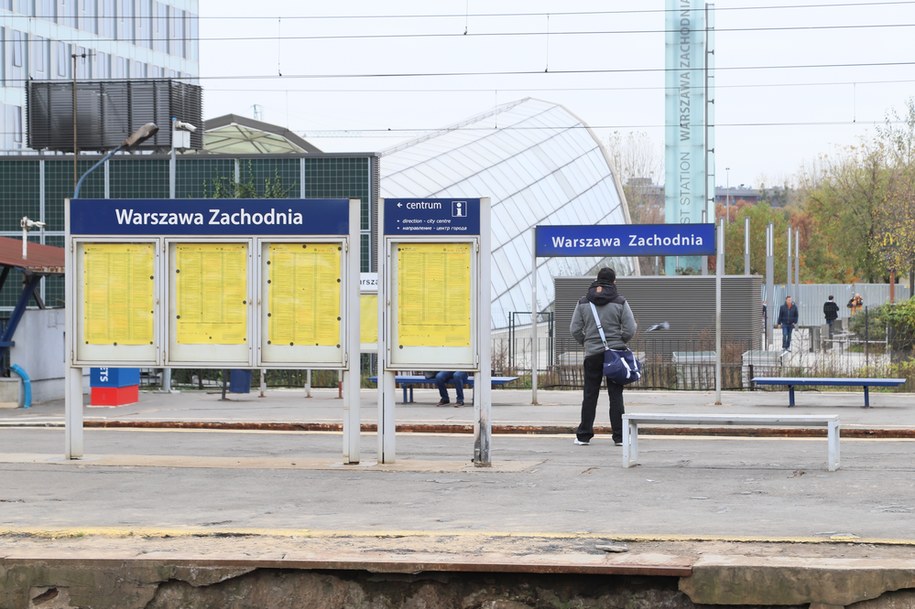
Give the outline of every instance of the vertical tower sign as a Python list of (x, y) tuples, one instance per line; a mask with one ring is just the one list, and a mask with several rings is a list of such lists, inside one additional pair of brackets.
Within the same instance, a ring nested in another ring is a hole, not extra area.
[[(708, 215), (708, 185), (709, 161), (707, 154), (710, 132), (707, 119), (706, 44), (707, 29), (705, 4), (699, 0), (666, 0), (666, 22), (665, 167), (665, 220), (667, 224), (706, 223), (712, 220)], [(699, 259), (694, 257), (679, 258), (679, 266), (699, 269)], [(666, 268), (668, 275), (676, 272), (677, 260), (669, 257)]]

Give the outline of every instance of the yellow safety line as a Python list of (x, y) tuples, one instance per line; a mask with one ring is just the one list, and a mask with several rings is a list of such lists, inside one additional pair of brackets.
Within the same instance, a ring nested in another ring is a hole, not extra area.
[(870, 538), (842, 535), (823, 537), (795, 536), (747, 536), (656, 534), (558, 532), (454, 531), (410, 530), (388, 530), (380, 531), (252, 528), (221, 529), (194, 527), (182, 528), (124, 527), (71, 527), (49, 528), (27, 527), (15, 528), (7, 527), (0, 530), (0, 537), (23, 536), (51, 539), (97, 537), (117, 539), (136, 537), (160, 538), (248, 536), (327, 539), (332, 538), (360, 538), (371, 539), (394, 538), (426, 538), (449, 537), (471, 538), (475, 537), (531, 539), (545, 539), (614, 540), (636, 542), (718, 542), (824, 544), (842, 543), (902, 546), (915, 546), (915, 539), (885, 538)]

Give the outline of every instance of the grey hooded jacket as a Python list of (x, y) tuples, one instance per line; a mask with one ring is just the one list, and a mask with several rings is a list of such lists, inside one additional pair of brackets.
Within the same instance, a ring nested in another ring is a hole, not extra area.
[(587, 295), (581, 298), (575, 307), (570, 324), (570, 333), (577, 342), (583, 345), (586, 356), (601, 353), (605, 350), (589, 303), (594, 302), (609, 346), (614, 349), (623, 349), (636, 333), (637, 325), (630, 306), (623, 296), (619, 294), (615, 285), (595, 281), (590, 286)]

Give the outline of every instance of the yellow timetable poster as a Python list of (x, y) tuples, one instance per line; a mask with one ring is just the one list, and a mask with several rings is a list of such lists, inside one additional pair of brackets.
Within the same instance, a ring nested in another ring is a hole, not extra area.
[(148, 345), (154, 342), (154, 283), (155, 248), (151, 243), (93, 243), (82, 246), (83, 266), (83, 333), (86, 344), (95, 345)]
[(376, 293), (360, 294), (360, 344), (375, 344), (378, 340), (378, 297)]
[(245, 343), (247, 334), (247, 245), (243, 243), (180, 243), (175, 245), (175, 269), (176, 339), (178, 344), (220, 344), (229, 345)]
[(471, 273), (472, 243), (420, 243), (412, 244), (400, 243), (398, 247), (397, 275), (398, 345), (402, 347), (471, 347)]
[(269, 245), (268, 262), (269, 269), (268, 300), (268, 343), (273, 345), (326, 346), (336, 347), (340, 345), (341, 311), (341, 245), (337, 243), (275, 243)]

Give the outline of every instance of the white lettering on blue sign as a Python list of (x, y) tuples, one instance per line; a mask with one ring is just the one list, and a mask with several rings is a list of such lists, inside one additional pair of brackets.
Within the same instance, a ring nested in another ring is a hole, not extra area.
[(442, 210), (442, 202), (433, 202), (421, 201), (419, 202), (406, 202), (405, 207), (410, 210)]
[[(646, 236), (634, 234), (629, 234), (627, 240), (628, 247), (690, 246), (704, 246), (704, 240), (701, 235), (691, 234), (687, 235), (681, 234), (670, 236), (662, 236), (655, 234)], [(554, 235), (551, 239), (553, 248), (588, 248), (621, 247), (623, 241), (617, 237), (579, 238), (570, 238)]]
[(589, 248), (612, 247), (619, 247), (621, 243), (620, 239), (616, 237), (602, 238), (566, 238), (559, 236), (554, 236), (552, 239), (553, 247), (558, 248), (574, 248), (585, 247)]
[(700, 246), (704, 245), (702, 236), (693, 234), (688, 235), (680, 234), (662, 237), (656, 234), (645, 237), (631, 234), (629, 236), (629, 247), (635, 247), (682, 246)]
[(202, 225), (207, 224), (212, 226), (225, 225), (247, 226), (274, 225), (304, 225), (303, 213), (295, 212), (290, 208), (278, 211), (274, 207), (265, 212), (250, 212), (242, 208), (238, 212), (227, 213), (218, 208), (209, 208), (207, 218), (200, 212), (138, 212), (131, 208), (115, 208), (115, 214), (117, 225), (149, 226), (168, 225)]

